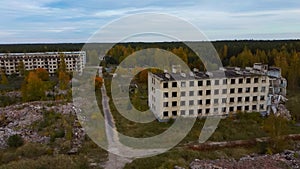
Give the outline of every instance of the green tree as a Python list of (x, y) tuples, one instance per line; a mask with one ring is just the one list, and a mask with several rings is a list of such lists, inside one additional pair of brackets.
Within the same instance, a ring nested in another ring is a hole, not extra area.
[(290, 60), (290, 66), (288, 68), (288, 76), (287, 78), (289, 83), (289, 87), (293, 89), (297, 88), (298, 86), (299, 77), (300, 69), (300, 60), (297, 52), (293, 52), (291, 57)]
[(269, 114), (271, 115), (265, 120), (263, 124), (263, 128), (268, 134), (270, 138), (270, 142), (268, 147), (268, 151), (271, 153), (276, 153), (282, 151), (286, 146), (287, 145), (285, 140), (284, 139), (283, 135), (286, 134), (287, 126), (288, 128), (288, 123), (286, 119), (280, 116), (278, 116), (278, 117), (273, 114)]
[(58, 67), (58, 72), (61, 71), (62, 71), (66, 72), (67, 70), (67, 66), (65, 62), (65, 57), (63, 53), (60, 54), (60, 60), (59, 58), (60, 61)]
[(19, 61), (18, 64), (17, 68), (19, 72), (20, 76), (25, 76), (25, 71), (26, 73), (24, 62), (23, 61)]
[(8, 146), (11, 147), (12, 147), (16, 148), (21, 146), (25, 143), (24, 142), (21, 136), (19, 135), (13, 135), (9, 137), (7, 141)]
[(58, 72), (59, 88), (62, 90), (66, 90), (68, 89), (68, 85), (70, 81), (71, 78), (68, 72), (67, 71), (67, 67), (65, 61), (64, 55), (62, 53), (60, 56), (60, 62), (58, 68)]

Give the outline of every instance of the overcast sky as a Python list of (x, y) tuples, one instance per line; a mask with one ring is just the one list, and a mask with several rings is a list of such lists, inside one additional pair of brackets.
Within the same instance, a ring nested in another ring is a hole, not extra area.
[(0, 43), (44, 43), (67, 42), (85, 42), (100, 28), (116, 19), (127, 15), (145, 12), (156, 12), (168, 14), (182, 18), (197, 26), (210, 40), (258, 39), (300, 39), (300, 0), (248, 0), (244, 1), (238, 0), (144, 0), (65, 0), (0, 0), (0, 14), (1, 18), (0, 31)]

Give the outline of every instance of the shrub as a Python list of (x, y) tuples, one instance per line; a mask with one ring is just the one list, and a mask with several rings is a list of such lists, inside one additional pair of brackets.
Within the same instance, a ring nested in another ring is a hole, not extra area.
[(65, 135), (65, 131), (62, 127), (61, 129), (58, 129), (53, 132), (50, 137), (50, 141), (53, 142), (54, 142), (56, 138), (63, 138)]
[(15, 153), (16, 154), (23, 157), (30, 158), (39, 157), (43, 155), (52, 155), (52, 154), (50, 151), (52, 150), (45, 145), (36, 143), (27, 143), (21, 147), (18, 148)]
[(21, 136), (16, 134), (17, 135), (13, 135), (9, 137), (7, 143), (9, 147), (13, 147), (16, 148), (21, 146), (25, 143), (24, 142)]

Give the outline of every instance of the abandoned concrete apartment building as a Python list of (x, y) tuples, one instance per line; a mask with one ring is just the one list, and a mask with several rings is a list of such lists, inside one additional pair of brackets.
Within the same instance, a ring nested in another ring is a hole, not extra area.
[(258, 112), (268, 114), (272, 112), (277, 113), (284, 107), (281, 103), (286, 101), (286, 91), (287, 83), (286, 79), (281, 76), (281, 69), (276, 67), (268, 67), (268, 65), (257, 63), (252, 67), (247, 67), (243, 69), (236, 67), (220, 68), (220, 70), (209, 72), (202, 72), (195, 69), (191, 72), (182, 72), (179, 66), (173, 66), (171, 72), (157, 73), (154, 74), (149, 72), (148, 77), (148, 104), (151, 110), (156, 116), (160, 120), (175, 118), (179, 116), (190, 117), (202, 117), (215, 115), (226, 116), (230, 113), (235, 113), (240, 111), (245, 112)]
[(20, 62), (23, 62), (25, 70), (33, 70), (38, 68), (42, 68), (46, 69), (49, 73), (50, 75), (54, 75), (56, 71), (61, 60), (61, 55), (64, 55), (64, 59), (66, 64), (66, 69), (71, 72), (75, 71), (78, 72), (82, 72), (84, 68), (86, 57), (86, 52), (84, 51), (76, 51), (72, 52), (50, 52), (28, 53), (1, 53), (0, 56), (0, 69), (6, 73), (4, 74), (10, 75), (14, 74), (18, 75), (20, 74), (19, 65)]

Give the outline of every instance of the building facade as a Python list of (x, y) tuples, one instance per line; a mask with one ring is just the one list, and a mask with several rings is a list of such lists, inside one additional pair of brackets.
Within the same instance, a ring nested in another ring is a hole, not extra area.
[(86, 59), (86, 52), (84, 51), (77, 51), (75, 52), (55, 52), (33, 53), (1, 53), (0, 56), (0, 69), (4, 71), (8, 75), (10, 75), (14, 74), (18, 75), (20, 74), (19, 69), (19, 65), (21, 61), (22, 63), (23, 61), (25, 70), (33, 70), (38, 68), (42, 68), (46, 69), (49, 73), (51, 75), (53, 75), (56, 71), (61, 60), (61, 55), (63, 55), (65, 60), (67, 70), (70, 72), (76, 71), (77, 72), (81, 72), (83, 71)]
[[(172, 72), (157, 73), (155, 74), (149, 72), (148, 77), (148, 104), (151, 110), (156, 116), (160, 120), (175, 118), (179, 116), (190, 117), (201, 117), (217, 115), (226, 116), (230, 113), (234, 113), (239, 111), (246, 112), (268, 112), (269, 107), (270, 91), (272, 88), (271, 83), (274, 77), (267, 74), (269, 73), (268, 66), (260, 64), (256, 64), (252, 67), (247, 67), (246, 69), (236, 68), (223, 68), (217, 71), (209, 72), (200, 72), (196, 70), (188, 73), (182, 72), (173, 68)], [(279, 89), (283, 92), (285, 90)]]

